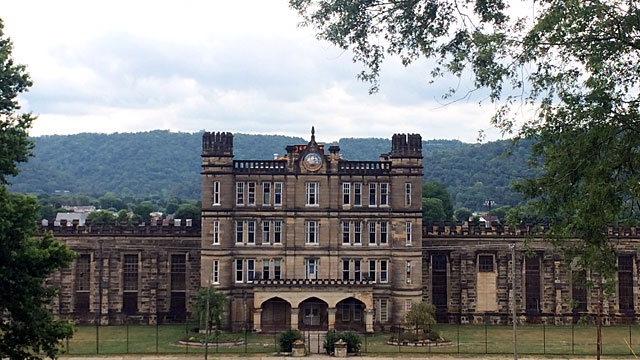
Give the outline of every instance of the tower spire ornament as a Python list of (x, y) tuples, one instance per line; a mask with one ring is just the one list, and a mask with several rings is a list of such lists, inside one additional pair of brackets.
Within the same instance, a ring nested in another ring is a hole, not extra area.
[(312, 126), (311, 133), (311, 142), (315, 142), (315, 131), (314, 126)]

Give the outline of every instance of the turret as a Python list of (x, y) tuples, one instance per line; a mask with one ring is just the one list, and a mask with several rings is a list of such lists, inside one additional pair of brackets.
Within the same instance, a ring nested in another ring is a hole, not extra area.
[(393, 157), (416, 157), (414, 156), (422, 157), (422, 144), (421, 135), (417, 134), (394, 134), (392, 138), (392, 150), (390, 154)]
[(203, 155), (212, 156), (233, 156), (233, 137), (232, 133), (228, 132), (205, 132), (202, 139), (203, 143), (202, 147)]

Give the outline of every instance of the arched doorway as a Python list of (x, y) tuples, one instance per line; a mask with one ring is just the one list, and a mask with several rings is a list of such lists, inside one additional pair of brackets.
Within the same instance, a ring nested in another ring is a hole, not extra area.
[(341, 301), (336, 304), (336, 315), (335, 326), (336, 330), (344, 330), (365, 331), (365, 303), (355, 298), (351, 297)]
[(324, 330), (328, 329), (328, 311), (327, 313), (328, 306), (326, 302), (315, 297), (312, 297), (301, 302), (299, 306), (298, 327), (301, 330)]
[(261, 307), (261, 329), (264, 331), (281, 331), (290, 328), (291, 312), (291, 305), (286, 301), (278, 297), (274, 297), (264, 302)]

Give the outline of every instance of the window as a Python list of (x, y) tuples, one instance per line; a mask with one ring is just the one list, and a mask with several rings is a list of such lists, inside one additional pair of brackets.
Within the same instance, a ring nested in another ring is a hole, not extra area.
[(243, 221), (236, 221), (236, 244), (243, 244)]
[(350, 319), (350, 312), (351, 304), (347, 303), (343, 303), (345, 304), (341, 304), (341, 318), (342, 322), (348, 322)]
[(343, 183), (343, 188), (342, 192), (343, 196), (343, 204), (346, 205), (350, 204), (350, 190), (351, 184), (349, 183)]
[(436, 308), (438, 310), (442, 310), (447, 309), (448, 299), (447, 276), (447, 259), (446, 255), (440, 254), (435, 254), (431, 256), (432, 268), (431, 272), (432, 284), (432, 303)]
[(354, 304), (354, 307), (353, 320), (357, 322), (362, 320), (362, 309), (360, 304)]
[(247, 244), (255, 244), (255, 222), (254, 220), (251, 220), (247, 221)]
[(220, 183), (219, 181), (215, 181), (214, 183), (213, 181), (213, 206), (220, 205)]
[(354, 222), (354, 245), (360, 245), (361, 243), (361, 222), (357, 221), (358, 222)]
[(383, 283), (387, 283), (388, 281), (388, 260), (380, 260), (380, 282)]
[(235, 275), (235, 282), (238, 283), (242, 283), (243, 281), (243, 260), (239, 259), (236, 259), (235, 262), (235, 270), (236, 268)]
[(213, 235), (212, 244), (214, 245), (218, 245), (219, 243), (219, 221), (213, 221)]
[(629, 255), (620, 255), (618, 258), (618, 284), (619, 306), (621, 312), (634, 311), (633, 286), (633, 265), (634, 257)]
[(387, 322), (388, 320), (388, 299), (381, 299), (379, 300), (380, 308), (380, 321), (383, 322)]
[(75, 271), (76, 277), (75, 311), (77, 312), (84, 313), (89, 312), (89, 304), (90, 276), (90, 271), (91, 255), (87, 254), (81, 254), (76, 261), (76, 267)]
[(274, 244), (281, 244), (282, 238), (282, 221), (278, 220), (275, 220), (274, 223)]
[(411, 309), (412, 305), (412, 301), (407, 299), (406, 301), (405, 299), (405, 312), (409, 312)]
[(212, 283), (215, 284), (219, 284), (219, 260), (213, 260), (212, 265)]
[(412, 273), (411, 275), (412, 270), (412, 266), (410, 261), (406, 261), (406, 282), (407, 284), (411, 284), (412, 280)]
[(478, 259), (478, 271), (481, 272), (493, 272), (494, 270), (494, 259), (492, 255), (480, 255)]
[(525, 309), (528, 314), (538, 314), (541, 310), (541, 282), (540, 261), (540, 257), (537, 253), (536, 256), (529, 258), (525, 258)]
[(316, 258), (309, 258), (305, 259), (305, 267), (306, 279), (317, 279), (318, 275), (318, 259)]
[(361, 206), (362, 204), (362, 184), (360, 183), (355, 183), (353, 184), (354, 196), (354, 206)]
[(405, 205), (408, 207), (412, 206), (411, 205), (411, 183), (406, 183), (405, 186)]
[(341, 260), (342, 264), (342, 280), (344, 281), (348, 281), (350, 277), (350, 260), (348, 259), (343, 259)]
[(388, 222), (386, 221), (381, 221), (380, 224), (380, 244), (383, 245), (387, 244), (388, 238)]
[(377, 184), (375, 183), (370, 183), (369, 186), (369, 206), (372, 207), (378, 206), (377, 205), (377, 201), (376, 203), (377, 197)]
[(305, 236), (306, 244), (318, 244), (318, 221), (306, 221), (305, 224)]
[(270, 244), (270, 222), (268, 221), (263, 221), (262, 224), (262, 243), (265, 244)]
[(376, 222), (369, 222), (368, 225), (368, 229), (369, 229), (368, 233), (369, 239), (369, 245), (376, 245)]
[(374, 283), (376, 282), (376, 260), (374, 259), (370, 259), (369, 262), (369, 280)]
[(587, 301), (586, 278), (586, 272), (582, 271), (573, 271), (572, 276), (572, 295), (573, 301), (575, 305), (572, 310), (575, 312), (587, 312)]
[(406, 246), (411, 246), (412, 242), (412, 224), (411, 222), (407, 222), (406, 225)]
[(282, 182), (275, 182), (274, 185), (274, 205), (278, 206), (282, 205)]
[(236, 205), (244, 205), (244, 183), (242, 182), (237, 182), (236, 185)]
[(281, 260), (279, 259), (274, 259), (274, 280), (280, 280), (281, 278)]
[(309, 206), (316, 206), (319, 204), (318, 199), (318, 193), (319, 183), (315, 182), (310, 182), (306, 183), (306, 205)]
[(124, 255), (123, 274), (123, 300), (122, 311), (127, 314), (132, 314), (138, 312), (138, 292), (137, 294), (138, 286), (138, 254), (133, 255)]
[(262, 264), (263, 262), (262, 279), (268, 280), (269, 278), (270, 280), (270, 259), (263, 259)]
[(180, 290), (184, 291), (186, 288), (186, 258), (184, 254), (172, 254), (171, 257), (170, 271), (171, 275), (171, 291)]
[(387, 206), (388, 204), (388, 183), (381, 183), (380, 186), (380, 205), (383, 206)]
[(248, 259), (247, 262), (247, 281), (248, 283), (252, 283), (255, 277), (255, 260), (253, 259)]
[(268, 206), (271, 204), (271, 183), (267, 182), (264, 182), (263, 185), (263, 205)]
[(355, 260), (354, 261), (354, 280), (357, 281), (361, 281), (361, 260), (357, 259)]
[(250, 182), (247, 184), (248, 190), (248, 194), (247, 198), (248, 202), (248, 205), (255, 205), (256, 201), (256, 186), (255, 182)]
[(342, 244), (347, 245), (351, 244), (350, 243), (350, 223), (346, 221), (342, 222)]

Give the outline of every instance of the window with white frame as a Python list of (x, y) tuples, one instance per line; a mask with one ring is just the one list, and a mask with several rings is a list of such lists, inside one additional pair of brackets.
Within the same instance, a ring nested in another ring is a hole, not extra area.
[(369, 259), (369, 281), (375, 283), (377, 279), (377, 271), (376, 262), (378, 262), (374, 259)]
[(406, 225), (406, 244), (407, 246), (411, 246), (412, 242), (412, 224), (411, 222), (407, 222)]
[(410, 261), (406, 261), (406, 282), (407, 284), (411, 284), (412, 280), (412, 266)]
[(377, 237), (376, 230), (376, 222), (372, 221), (371, 221), (369, 222), (368, 223), (368, 231), (369, 245), (376, 245), (377, 240), (376, 237)]
[(276, 220), (272, 223), (274, 223), (274, 244), (281, 244), (282, 242), (282, 221), (280, 220)]
[(344, 281), (348, 281), (350, 277), (350, 260), (348, 259), (343, 259), (341, 260), (342, 264), (342, 280)]
[(387, 183), (380, 183), (380, 206), (388, 206), (389, 192), (389, 184)]
[(362, 238), (361, 234), (361, 230), (362, 224), (360, 221), (356, 221), (355, 223), (354, 221), (354, 245), (361, 245), (361, 238)]
[(218, 181), (214, 181), (213, 184), (213, 205), (216, 206), (220, 205), (220, 182)]
[(317, 182), (307, 182), (306, 185), (306, 205), (309, 206), (318, 206), (319, 202), (318, 200), (319, 192), (319, 183)]
[(411, 309), (412, 305), (412, 301), (408, 299), (406, 300), (405, 301), (405, 312), (409, 312)]
[(242, 283), (244, 279), (243, 264), (243, 260), (241, 259), (235, 259), (235, 282), (238, 283)]
[(341, 318), (342, 322), (346, 322), (350, 321), (350, 318), (351, 304), (345, 303), (343, 304), (341, 304)]
[(382, 245), (386, 245), (388, 241), (388, 222), (386, 221), (381, 221), (380, 224), (380, 244)]
[(350, 204), (350, 194), (351, 184), (349, 183), (343, 183), (342, 193), (343, 195), (343, 205), (347, 205)]
[(255, 205), (256, 203), (256, 186), (255, 182), (251, 182), (247, 183), (247, 201), (248, 205)]
[(383, 322), (387, 322), (388, 320), (388, 299), (384, 298), (385, 299), (379, 299), (380, 311), (380, 321)]
[(405, 205), (408, 207), (412, 206), (411, 205), (411, 196), (412, 198), (411, 191), (411, 183), (407, 182), (405, 185)]
[(270, 259), (263, 259), (262, 264), (263, 262), (262, 279), (268, 280), (269, 278), (270, 280)]
[(248, 221), (247, 222), (247, 244), (255, 244), (255, 220), (250, 220)]
[(270, 221), (262, 221), (262, 243), (265, 244), (270, 244), (271, 239), (270, 238)]
[(369, 205), (370, 207), (374, 207), (377, 206), (377, 183), (369, 183)]
[(237, 182), (236, 185), (236, 205), (240, 205), (240, 206), (244, 205), (244, 183), (242, 182)]
[(310, 220), (312, 221), (305, 221), (305, 243), (308, 244), (318, 244), (318, 221)]
[(361, 261), (360, 259), (356, 259), (352, 262), (354, 262), (354, 280), (356, 281), (360, 281), (362, 280), (361, 275)]
[(236, 223), (236, 230), (235, 235), (236, 233), (236, 244), (243, 244), (244, 240), (243, 235), (244, 226), (243, 228), (243, 221), (238, 220), (238, 221), (234, 222)]
[(219, 284), (219, 260), (213, 260), (212, 263), (212, 284)]
[(220, 237), (219, 235), (220, 225), (219, 221), (213, 221), (213, 229), (212, 244), (214, 245), (218, 245), (219, 243)]
[(247, 264), (247, 281), (248, 283), (252, 283), (254, 279), (255, 275), (255, 260), (253, 259), (248, 259), (246, 260)]
[(273, 275), (274, 280), (279, 280), (281, 279), (282, 267), (282, 263), (281, 259), (274, 259), (274, 277)]
[(277, 206), (281, 206), (282, 204), (283, 182), (275, 182), (274, 185), (274, 205)]
[(361, 304), (354, 304), (353, 320), (357, 322), (362, 320), (362, 308)]
[(381, 260), (379, 261), (380, 265), (380, 283), (387, 283), (388, 281), (388, 270), (389, 272), (388, 265), (388, 260)]
[(353, 202), (354, 206), (361, 206), (362, 204), (362, 184), (360, 183), (355, 183), (353, 184), (354, 196), (354, 200)]
[(342, 244), (345, 245), (349, 245), (350, 243), (350, 223), (347, 221), (343, 221), (342, 224)]
[(263, 182), (263, 206), (270, 206), (271, 204), (271, 183), (269, 182)]
[(305, 261), (305, 271), (306, 279), (317, 279), (318, 277), (318, 264), (319, 262), (317, 258), (306, 258)]

